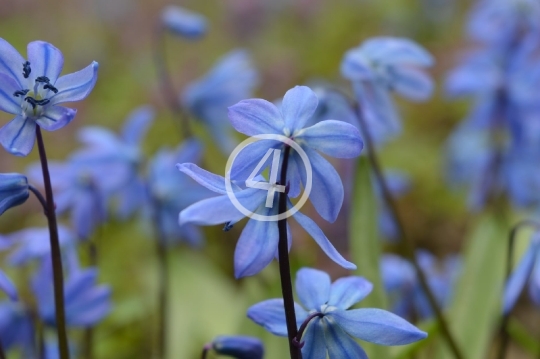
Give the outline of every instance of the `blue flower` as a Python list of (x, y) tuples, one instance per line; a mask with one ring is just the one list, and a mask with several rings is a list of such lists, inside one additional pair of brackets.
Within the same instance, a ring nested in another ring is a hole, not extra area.
[(35, 343), (34, 330), (30, 313), (21, 303), (5, 301), (0, 302), (0, 338), (4, 351), (7, 351), (18, 347), (22, 352), (22, 357), (27, 358), (35, 358)]
[[(96, 268), (91, 267), (86, 269), (75, 268), (71, 268), (65, 284), (64, 294), (65, 298), (66, 324), (73, 327), (91, 327), (95, 325), (100, 321), (110, 312), (111, 308), (110, 298), (111, 294), (111, 290), (108, 286), (102, 285), (96, 285), (98, 273)], [(50, 258), (44, 258), (39, 269), (36, 273), (32, 280), (32, 287), (37, 300), (39, 314), (44, 323), (53, 327), (56, 322), (52, 267)]]
[[(191, 223), (202, 225), (212, 225), (226, 223), (225, 230), (229, 229), (236, 223), (246, 216), (235, 207), (228, 196), (224, 178), (206, 171), (193, 164), (187, 163), (178, 165), (178, 169), (187, 174), (200, 184), (221, 195), (216, 197), (209, 198), (196, 203), (183, 210), (179, 217), (180, 224)], [(266, 267), (277, 255), (277, 250), (279, 238), (278, 227), (275, 222), (250, 219), (243, 230), (236, 247), (234, 260), (235, 274), (237, 278), (256, 274)], [(276, 202), (271, 208), (266, 207), (267, 192), (256, 188), (241, 188), (233, 182), (232, 187), (235, 197), (245, 208), (253, 213), (268, 216), (276, 215), (279, 210)], [(345, 260), (334, 247), (314, 221), (297, 211), (293, 216), (298, 223), (310, 234), (325, 253), (335, 262), (345, 268), (350, 270), (357, 269), (355, 265)], [(274, 199), (275, 203), (278, 195)], [(289, 206), (293, 205), (289, 201)]]
[(204, 17), (196, 13), (187, 10), (179, 6), (169, 5), (162, 10), (161, 17), (164, 27), (176, 34), (192, 40), (198, 39), (207, 33), (207, 22)]
[(224, 153), (229, 154), (235, 147), (237, 143), (232, 133), (230, 124), (227, 120), (227, 107), (243, 99), (251, 96), (254, 89), (258, 82), (258, 73), (253, 67), (252, 61), (248, 53), (243, 50), (234, 50), (221, 58), (211, 71), (202, 78), (188, 85), (182, 94), (180, 101), (193, 117), (203, 122), (215, 142)]
[[(394, 241), (398, 239), (399, 235), (396, 222), (383, 197), (382, 190), (374, 177), (372, 181), (378, 203), (378, 227), (381, 234), (386, 240)], [(410, 184), (410, 178), (404, 173), (397, 171), (386, 171), (384, 174), (385, 181), (391, 194), (396, 198), (409, 190)]]
[(428, 98), (433, 90), (433, 81), (423, 72), (419, 68), (431, 66), (433, 62), (432, 56), (424, 49), (415, 43), (407, 39), (386, 37), (377, 37), (366, 41), (358, 47), (348, 51), (345, 55), (341, 65), (341, 72), (344, 77), (352, 82), (355, 94), (362, 107), (364, 116), (373, 116), (385, 126), (387, 136), (393, 136), (401, 131), (401, 125), (397, 111), (390, 96), (390, 92), (396, 92), (410, 100), (422, 101)]
[[(50, 256), (50, 249), (49, 230), (46, 226), (45, 228), (29, 228), (11, 233), (7, 235), (0, 235), (0, 250), (6, 250), (13, 246), (17, 248), (8, 256), (8, 262), (10, 265), (17, 266), (23, 265), (32, 260), (39, 259)], [(59, 240), (62, 247), (73, 245), (75, 241), (75, 237), (70, 230), (59, 224), (58, 229)]]
[[(296, 291), (302, 306), (295, 303), (295, 309), (298, 327), (311, 315), (318, 314), (309, 323), (302, 339), (304, 343), (302, 354), (305, 359), (321, 359), (327, 356), (331, 359), (348, 359), (367, 358), (366, 354), (354, 338), (382, 345), (402, 345), (412, 343), (426, 338), (427, 334), (401, 318), (385, 310), (368, 308), (354, 309), (348, 309), (367, 296), (372, 291), (372, 284), (363, 278), (356, 276), (344, 277), (332, 283), (328, 274), (319, 270), (308, 268), (302, 268), (297, 272), (296, 285)], [(272, 333), (279, 336), (287, 336), (283, 299), (270, 299), (254, 305), (247, 310), (248, 317)]]
[(28, 179), (23, 175), (15, 173), (0, 173), (0, 215), (10, 208), (14, 207), (23, 203), (28, 199), (29, 195)]
[(179, 172), (174, 165), (178, 163), (191, 162), (198, 163), (202, 154), (202, 145), (199, 141), (191, 139), (187, 141), (175, 150), (162, 150), (156, 154), (149, 164), (148, 185), (154, 207), (151, 211), (158, 211), (157, 216), (159, 223), (160, 229), (169, 243), (173, 243), (179, 239), (183, 240), (194, 246), (200, 246), (203, 242), (203, 235), (198, 227), (189, 223), (178, 226), (178, 213), (193, 203), (212, 196), (212, 192), (202, 187), (184, 174)]
[(73, 154), (70, 160), (93, 167), (100, 176), (100, 181), (110, 194), (115, 193), (118, 197), (118, 215), (124, 219), (143, 206), (147, 200), (145, 183), (140, 172), (144, 157), (140, 147), (143, 138), (154, 119), (155, 113), (151, 106), (142, 106), (132, 111), (126, 120), (119, 135), (106, 128), (96, 126), (83, 128), (79, 133), (79, 139), (87, 146)]
[(511, 311), (525, 286), (528, 282), (529, 288), (529, 294), (534, 303), (540, 306), (540, 232), (535, 232), (532, 238), (528, 248), (520, 261), (507, 281), (504, 292), (503, 305), (503, 310), (506, 314)]
[(262, 342), (257, 338), (246, 336), (217, 336), (212, 342), (212, 349), (218, 354), (229, 356), (238, 359), (262, 359), (264, 355), (264, 347)]
[(76, 110), (57, 105), (66, 102), (79, 101), (87, 97), (93, 88), (97, 78), (98, 63), (94, 62), (84, 69), (74, 73), (60, 77), (64, 60), (60, 51), (51, 44), (40, 41), (36, 41), (29, 43), (27, 48), (28, 60), (24, 59), (9, 43), (0, 38), (0, 110), (16, 115), (14, 119), (0, 129), (0, 142), (7, 151), (18, 156), (27, 156), (34, 146), (36, 125), (48, 131), (55, 131), (67, 125), (75, 116)]
[[(310, 127), (305, 127), (315, 113), (319, 102), (315, 93), (309, 88), (305, 86), (296, 86), (285, 94), (281, 106), (281, 110), (271, 103), (262, 99), (256, 99), (244, 100), (229, 108), (229, 118), (235, 129), (245, 135), (252, 136), (263, 134), (275, 134), (287, 137), (301, 146), (308, 157), (312, 168), (312, 190), (310, 194), (310, 199), (318, 213), (326, 220), (331, 222), (335, 221), (343, 203), (344, 191), (340, 176), (329, 162), (321, 156), (318, 152), (337, 158), (353, 158), (359, 155), (363, 147), (358, 129), (352, 125), (343, 121), (333, 120), (322, 121)], [(284, 144), (277, 141), (262, 140), (251, 144), (243, 148), (236, 158), (231, 169), (231, 178), (245, 181), (270, 148), (283, 148)], [(300, 192), (300, 183), (306, 186), (307, 178), (305, 166), (300, 156), (295, 150), (291, 150), (287, 175), (287, 181), (290, 186), (289, 197), (296, 197)]]

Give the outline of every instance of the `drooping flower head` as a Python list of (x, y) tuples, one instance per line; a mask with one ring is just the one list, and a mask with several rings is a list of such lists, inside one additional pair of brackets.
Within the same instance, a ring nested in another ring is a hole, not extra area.
[[(382, 345), (402, 345), (412, 343), (426, 338), (427, 334), (401, 318), (385, 310), (369, 308), (353, 309), (348, 309), (367, 296), (372, 291), (372, 284), (362, 277), (354, 276), (341, 278), (332, 283), (328, 274), (319, 270), (308, 268), (302, 268), (297, 272), (296, 283), (296, 292), (302, 305), (295, 304), (296, 319), (299, 328), (308, 317), (313, 316), (308, 324), (301, 340), (304, 344), (302, 348), (302, 354), (305, 359), (317, 359), (329, 357), (330, 359), (359, 358), (367, 359), (367, 355), (354, 338)], [(270, 299), (254, 305), (247, 310), (248, 317), (272, 333), (279, 336), (287, 336), (287, 329), (284, 308), (282, 299)]]
[(218, 354), (227, 356), (238, 359), (263, 359), (264, 355), (264, 347), (262, 342), (258, 338), (247, 336), (234, 336), (222, 335), (215, 338), (214, 339), (211, 344), (212, 349)]
[(14, 207), (23, 203), (29, 198), (29, 192), (28, 181), (25, 175), (14, 173), (0, 173), (0, 215), (10, 208)]
[(179, 6), (169, 5), (162, 10), (161, 17), (162, 22), (165, 28), (176, 34), (188, 39), (193, 40), (198, 39), (207, 33), (207, 21), (203, 16), (185, 9)]
[(16, 115), (12, 121), (0, 128), (0, 142), (7, 151), (18, 156), (27, 156), (34, 146), (36, 125), (48, 131), (55, 131), (67, 125), (75, 116), (76, 110), (60, 106), (60, 103), (78, 101), (86, 98), (93, 88), (97, 79), (98, 62), (93, 62), (84, 69), (71, 74), (59, 77), (63, 67), (64, 59), (61, 52), (51, 44), (41, 41), (30, 42), (27, 49), (28, 59), (24, 59), (8, 42), (0, 38), (0, 110)]

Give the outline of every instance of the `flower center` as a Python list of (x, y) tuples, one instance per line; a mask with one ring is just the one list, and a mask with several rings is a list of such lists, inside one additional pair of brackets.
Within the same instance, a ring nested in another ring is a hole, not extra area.
[[(49, 78), (45, 76), (40, 76), (35, 79), (32, 91), (29, 89), (16, 90), (12, 96), (24, 98), (22, 102), (21, 101), (22, 116), (25, 119), (29, 117), (32, 118), (38, 118), (43, 114), (45, 106), (50, 103), (51, 90), (55, 95), (59, 90), (51, 84)], [(23, 65), (23, 77), (28, 78), (31, 72), (30, 62), (26, 61)]]

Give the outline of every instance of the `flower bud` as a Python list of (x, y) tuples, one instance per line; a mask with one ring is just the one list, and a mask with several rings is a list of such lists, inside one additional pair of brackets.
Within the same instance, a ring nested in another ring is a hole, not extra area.
[(29, 188), (27, 178), (23, 175), (15, 173), (9, 173), (7, 174), (0, 174), (0, 215), (4, 213), (8, 209), (24, 203), (29, 196)]
[(264, 354), (264, 348), (262, 342), (257, 338), (246, 336), (217, 336), (211, 345), (216, 353), (230, 356), (237, 359), (262, 359)]
[(161, 18), (164, 26), (166, 28), (174, 33), (189, 39), (197, 39), (203, 36), (207, 30), (207, 24), (206, 20), (203, 16), (187, 10), (178, 6), (170, 5), (163, 10)]

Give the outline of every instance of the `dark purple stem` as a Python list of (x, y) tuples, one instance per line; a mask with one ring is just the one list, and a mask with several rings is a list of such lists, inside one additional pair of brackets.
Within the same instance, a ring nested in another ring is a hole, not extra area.
[(44, 213), (47, 217), (47, 202), (46, 200), (38, 189), (31, 185), (28, 186), (28, 187), (30, 191), (34, 194), (42, 206), (44, 211)]
[(43, 176), (47, 207), (45, 212), (48, 222), (50, 238), (51, 255), (53, 272), (54, 293), (55, 305), (56, 323), (58, 338), (58, 346), (61, 359), (69, 359), (69, 352), (66, 327), (64, 295), (64, 284), (62, 258), (59, 239), (54, 200), (46, 153), (44, 143), (41, 132), (40, 127), (36, 125), (36, 135)]
[(316, 317), (318, 317), (322, 318), (325, 314), (318, 312), (316, 312), (307, 317), (300, 327), (298, 331), (297, 335), (294, 339), (293, 342), (297, 347), (301, 349), (304, 345), (304, 342), (301, 342), (301, 339), (307, 326), (310, 322), (310, 321)]
[(212, 344), (210, 343), (204, 345), (203, 350), (201, 355), (201, 359), (206, 359), (207, 357), (208, 352), (212, 349)]

